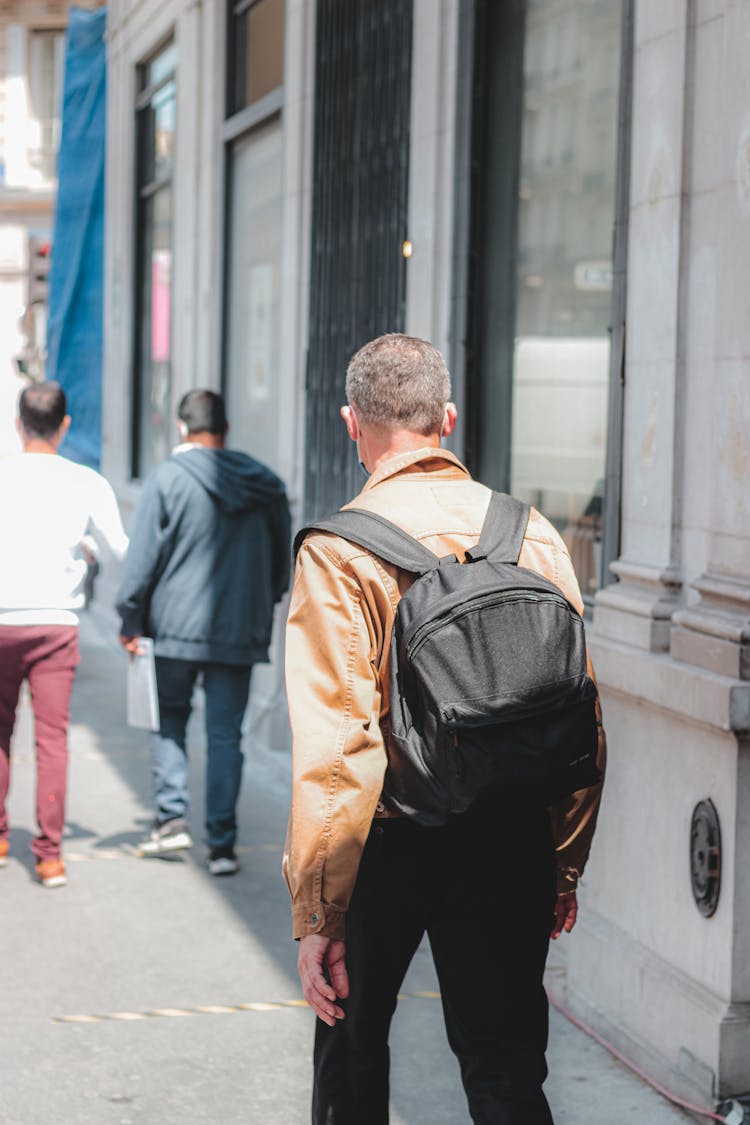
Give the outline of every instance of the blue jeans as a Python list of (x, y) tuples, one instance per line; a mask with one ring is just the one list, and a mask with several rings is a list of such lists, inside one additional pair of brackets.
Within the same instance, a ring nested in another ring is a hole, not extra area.
[(198, 674), (202, 673), (206, 704), (207, 751), (205, 817), (207, 844), (212, 849), (234, 846), (236, 836), (236, 808), (242, 776), (241, 726), (249, 694), (251, 667), (192, 662), (173, 658), (156, 657), (156, 674), (160, 713), (160, 731), (152, 735), (151, 748), (154, 800), (159, 824), (187, 814), (190, 806), (186, 741), (186, 730), (191, 711), (192, 693)]

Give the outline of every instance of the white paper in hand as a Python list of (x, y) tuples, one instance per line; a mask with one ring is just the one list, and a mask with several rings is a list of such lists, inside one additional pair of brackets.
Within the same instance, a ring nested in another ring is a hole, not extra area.
[(127, 722), (129, 726), (157, 732), (160, 726), (153, 643), (153, 639), (146, 637), (140, 637), (138, 642), (139, 652), (130, 658), (128, 664), (127, 689)]

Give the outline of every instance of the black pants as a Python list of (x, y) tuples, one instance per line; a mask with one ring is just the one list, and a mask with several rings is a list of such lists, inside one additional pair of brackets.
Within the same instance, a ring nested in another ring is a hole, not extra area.
[(319, 1019), (316, 1024), (312, 1125), (387, 1125), (389, 1094), (389, 1029), (402, 980), (425, 931), (429, 937), (441, 989), (444, 1017), (450, 1045), (458, 1059), (474, 1125), (552, 1125), (552, 1117), (541, 1087), (547, 1073), (545, 1058), (548, 1029), (548, 1008), (542, 980), (553, 916), (555, 862), (548, 815), (543, 808), (516, 813), (510, 823), (506, 813), (480, 814), (437, 829), (425, 829), (405, 820), (387, 820), (375, 823), (365, 848), (347, 921), (346, 959), (351, 991), (343, 1005), (347, 1017), (331, 1029)]

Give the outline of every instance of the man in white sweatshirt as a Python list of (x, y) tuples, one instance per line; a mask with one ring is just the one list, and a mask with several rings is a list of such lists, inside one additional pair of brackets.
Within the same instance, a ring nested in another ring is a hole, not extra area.
[(67, 881), (60, 850), (65, 813), (70, 695), (79, 658), (77, 612), (83, 605), (86, 564), (82, 540), (90, 533), (119, 559), (123, 557), (128, 544), (112, 488), (98, 473), (56, 455), (70, 424), (64, 391), (54, 381), (28, 386), (20, 396), (18, 426), (24, 452), (0, 460), (0, 526), (4, 548), (0, 552), (0, 867), (6, 865), (9, 852), (9, 826), (5, 805), (10, 779), (10, 747), (21, 683), (28, 678), (34, 715), (37, 764), (37, 816), (39, 832), (33, 842), (37, 874), (43, 886), (58, 887)]

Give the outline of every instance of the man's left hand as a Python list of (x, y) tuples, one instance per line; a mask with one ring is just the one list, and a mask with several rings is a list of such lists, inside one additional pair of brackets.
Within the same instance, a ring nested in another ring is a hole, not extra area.
[(576, 922), (578, 909), (576, 890), (559, 894), (556, 901), (554, 911), (554, 923), (551, 935), (552, 940), (557, 939), (563, 931), (570, 934)]
[(141, 635), (131, 636), (120, 635), (120, 642), (124, 649), (129, 653), (131, 657), (142, 654), (139, 644)]

